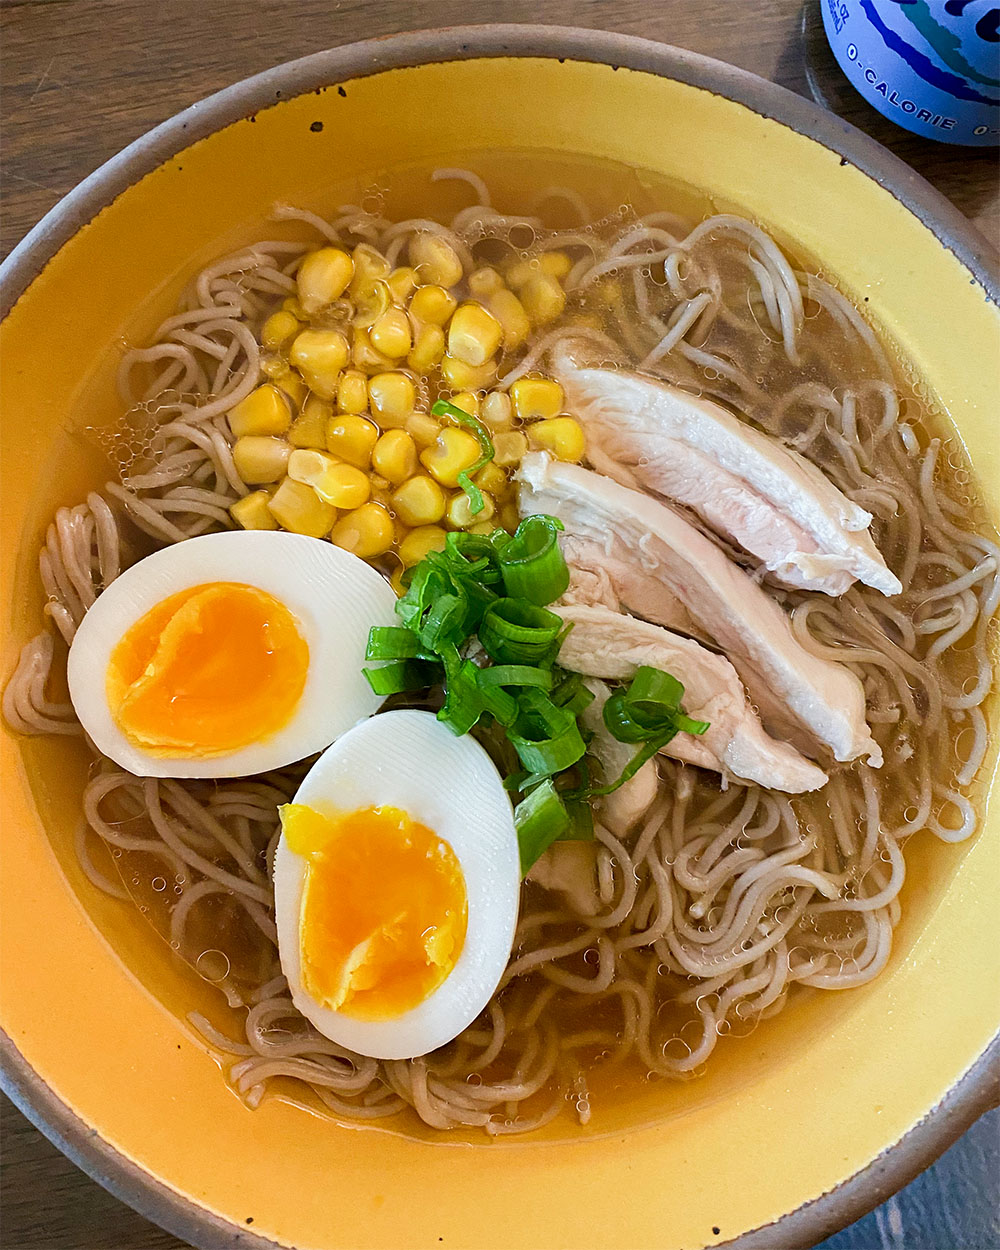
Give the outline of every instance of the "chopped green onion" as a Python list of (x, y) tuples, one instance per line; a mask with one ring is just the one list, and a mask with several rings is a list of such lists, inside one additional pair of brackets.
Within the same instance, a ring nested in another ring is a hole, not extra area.
[(532, 773), (553, 774), (574, 765), (585, 753), (586, 748), (574, 715), (565, 709), (557, 707), (546, 694), (536, 689), (525, 688), (520, 699), (521, 713), (513, 728), (508, 731), (508, 737), (525, 768)]
[(415, 634), (405, 627), (384, 626), (375, 626), (370, 629), (365, 656), (365, 660), (399, 660), (416, 658), (421, 654), (419, 640)]
[(479, 641), (492, 659), (502, 663), (539, 665), (554, 657), (554, 648), (563, 623), (557, 615), (543, 608), (525, 601), (511, 598), (503, 598), (495, 601), (484, 614), (479, 627)]
[(487, 427), (475, 417), (462, 409), (443, 400), (437, 400), (431, 408), (432, 416), (449, 416), (461, 425), (466, 427), (474, 433), (480, 445), (481, 455), (477, 461), (457, 475), (457, 482), (469, 498), (471, 515), (476, 515), (482, 511), (485, 505), (481, 491), (471, 480), (472, 476), (493, 459), (495, 454), (495, 448)]
[(582, 674), (576, 673), (565, 673), (562, 679), (556, 687), (552, 695), (553, 702), (577, 715), (585, 709), (594, 699), (593, 693), (584, 686)]
[(498, 685), (484, 684), (481, 679), (484, 671), (490, 670), (478, 670), (477, 677), (477, 682), (484, 711), (489, 712), (503, 727), (508, 728), (513, 725), (518, 715), (518, 704), (516, 698)]
[(682, 683), (670, 674), (666, 672), (644, 664), (638, 668), (629, 686), (626, 696), (630, 706), (639, 709), (645, 714), (651, 716), (678, 710), (685, 690)]
[(544, 851), (570, 828), (570, 816), (563, 801), (550, 779), (546, 779), (533, 789), (515, 808), (514, 817), (518, 838), (522, 876), (526, 874)]
[(376, 669), (364, 668), (362, 671), (374, 693), (382, 697), (403, 692), (424, 689), (440, 682), (442, 675), (439, 665), (418, 660), (407, 659), (393, 662)]
[(553, 681), (552, 671), (527, 665), (497, 664), (480, 670), (478, 679), (481, 687), (494, 686), (532, 686), (547, 690), (551, 688)]
[[(450, 533), (446, 537), (445, 552), (450, 559), (453, 568), (465, 577), (473, 577), (487, 587), (501, 582), (502, 574), (496, 546), (492, 540), (493, 536), (459, 531)], [(509, 537), (503, 530), (494, 532)]]
[(562, 841), (589, 841), (594, 839), (594, 823), (593, 810), (587, 798), (576, 798), (564, 791), (561, 795), (570, 818), (570, 825), (558, 838)]
[(467, 635), (465, 625), (468, 612), (468, 601), (463, 594), (443, 594), (434, 602), (421, 625), (418, 637), (423, 647), (432, 652), (438, 652), (444, 644), (461, 644)]
[[(523, 867), (525, 872), (554, 839), (593, 838), (591, 799), (609, 794), (624, 784), (678, 732), (703, 734), (709, 726), (682, 713), (683, 685), (670, 675), (646, 665), (639, 668), (630, 684), (611, 695), (603, 710), (605, 724), (616, 739), (637, 744), (636, 752), (617, 778), (601, 786), (592, 785), (587, 745), (591, 735), (581, 729), (578, 716), (593, 699), (581, 676), (553, 666), (570, 626), (543, 605), (562, 594), (569, 577), (556, 537), (563, 526), (554, 518), (540, 515), (523, 519), (513, 537), (501, 529), (489, 534), (449, 533), (444, 550), (430, 553), (407, 575), (406, 590), (395, 606), (401, 625), (371, 628), (365, 658), (385, 662), (380, 668), (362, 670), (373, 690), (382, 697), (441, 685), (445, 698), (437, 717), (457, 735), (468, 733), (486, 715), (504, 730), (499, 741), (510, 764), (515, 752), (523, 768), (504, 779), (505, 790), (523, 795), (515, 811)], [(488, 436), (475, 418), (443, 401), (432, 410), (482, 432), (489, 455), (467, 471), (474, 474), (493, 455)], [(481, 665), (469, 658), (468, 643), (476, 638), (492, 663)], [(471, 500), (475, 489), (469, 479), (463, 484)]]
[(445, 702), (436, 717), (448, 726), (457, 737), (469, 732), (475, 725), (485, 709), (477, 681), (477, 668), (470, 660), (461, 660), (457, 648), (451, 646), (442, 654), (445, 670)]
[(651, 735), (651, 727), (644, 717), (642, 721), (636, 716), (628, 703), (624, 692), (619, 691), (608, 697), (603, 710), (603, 719), (608, 730), (617, 740), (627, 743), (637, 743), (647, 741)]
[(552, 603), (564, 593), (569, 583), (569, 571), (557, 540), (557, 535), (564, 527), (559, 519), (545, 515), (532, 515), (522, 520), (512, 538), (503, 548), (500, 560), (506, 592), (509, 596), (520, 597), (542, 606)]
[(660, 749), (674, 737), (676, 731), (665, 731), (661, 736), (647, 741), (635, 754), (615, 780), (603, 786), (588, 786), (569, 793), (568, 798), (583, 800), (606, 796), (616, 791), (634, 776), (645, 763), (656, 755)]

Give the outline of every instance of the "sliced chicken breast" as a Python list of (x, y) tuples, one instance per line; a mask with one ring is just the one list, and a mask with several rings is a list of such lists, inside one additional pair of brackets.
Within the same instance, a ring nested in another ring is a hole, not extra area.
[[(560, 647), (559, 664), (573, 671), (615, 680), (629, 680), (642, 664), (671, 672), (685, 686), (684, 709), (692, 717), (710, 722), (710, 728), (701, 736), (680, 733), (664, 748), (662, 753), (721, 773), (730, 780), (755, 783), (771, 789), (794, 793), (819, 789), (828, 779), (827, 774), (788, 744), (769, 737), (751, 706), (737, 672), (729, 661), (695, 642), (650, 623), (612, 611), (605, 606), (559, 605), (553, 608), (572, 627)], [(627, 761), (635, 750), (626, 744), (619, 744)]]
[[(580, 466), (558, 462), (542, 452), (525, 455), (518, 471), (521, 514), (548, 513), (561, 518), (568, 538), (595, 545), (607, 555), (609, 568), (623, 565), (633, 570), (630, 610), (649, 619), (649, 606), (666, 592), (682, 605), (701, 635), (710, 639), (732, 662), (770, 732), (805, 741), (826, 745), (837, 760), (847, 761), (865, 755), (874, 766), (882, 764), (881, 753), (866, 724), (864, 692), (859, 680), (847, 667), (813, 655), (795, 638), (785, 614), (757, 583), (677, 513), (643, 493), (629, 489)], [(643, 582), (649, 586), (649, 596), (642, 594)]]
[(598, 843), (594, 841), (556, 841), (542, 854), (528, 872), (527, 879), (536, 883), (548, 891), (561, 894), (574, 912), (581, 916), (597, 915), (601, 905), (597, 874), (597, 859)]
[(788, 586), (840, 595), (857, 579), (889, 596), (900, 593), (902, 586), (886, 565), (868, 531), (872, 515), (853, 503), (808, 460), (710, 400), (696, 397), (662, 381), (624, 370), (577, 366), (569, 348), (557, 353), (554, 368), (566, 392), (568, 406), (584, 426), (591, 463), (605, 473), (609, 462), (623, 467), (639, 486), (692, 508), (710, 527), (756, 557), (777, 580)]

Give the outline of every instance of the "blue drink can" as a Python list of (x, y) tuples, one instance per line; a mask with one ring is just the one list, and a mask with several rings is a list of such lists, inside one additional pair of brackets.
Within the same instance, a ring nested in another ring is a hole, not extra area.
[(898, 125), (925, 137), (960, 145), (994, 145), (1000, 135), (1000, 12), (996, 0), (820, 0), (824, 28), (833, 53), (853, 87), (877, 110)]

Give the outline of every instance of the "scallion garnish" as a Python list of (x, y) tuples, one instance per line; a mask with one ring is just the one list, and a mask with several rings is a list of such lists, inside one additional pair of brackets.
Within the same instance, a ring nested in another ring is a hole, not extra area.
[(440, 665), (417, 660), (397, 660), (376, 669), (364, 668), (363, 672), (374, 692), (383, 697), (399, 693), (426, 689), (441, 682), (443, 676)]
[(522, 876), (526, 874), (548, 846), (569, 830), (571, 823), (569, 812), (556, 790), (551, 778), (546, 778), (526, 795), (515, 807), (514, 815), (518, 836)]
[(479, 629), (479, 640), (489, 656), (497, 663), (543, 665), (555, 658), (556, 642), (563, 625), (561, 618), (544, 608), (526, 600), (507, 597), (496, 600), (484, 613)]
[(500, 555), (500, 563), (508, 596), (524, 598), (538, 605), (545, 605), (558, 599), (565, 591), (569, 583), (569, 571), (558, 545), (557, 535), (564, 527), (559, 519), (544, 515), (532, 515), (522, 521), (513, 537), (504, 547)]
[[(363, 670), (373, 690), (382, 697), (443, 686), (444, 704), (436, 715), (458, 735), (467, 733), (485, 718), (505, 736), (508, 761), (516, 753), (522, 769), (507, 776), (504, 787), (519, 798), (514, 812), (524, 873), (555, 839), (593, 838), (591, 800), (615, 791), (678, 732), (704, 733), (708, 723), (691, 719), (680, 710), (684, 687), (671, 675), (650, 667), (640, 667), (629, 685), (614, 692), (603, 708), (604, 724), (616, 739), (637, 745), (637, 751), (618, 777), (600, 786), (592, 785), (587, 733), (580, 728), (579, 715), (594, 697), (579, 674), (559, 669), (554, 662), (568, 629), (560, 616), (545, 607), (564, 592), (570, 578), (557, 539), (562, 524), (554, 518), (538, 514), (524, 519), (513, 536), (500, 529), (490, 534), (450, 533), (443, 551), (432, 552), (412, 570), (408, 587), (395, 607), (402, 626), (371, 629), (365, 658), (385, 665)], [(471, 475), (490, 459), (493, 449), (484, 426), (464, 411), (439, 400), (432, 410), (481, 432), (491, 454), (467, 471)], [(464, 487), (473, 503), (475, 487), (470, 481)], [(469, 649), (475, 638), (481, 650)]]

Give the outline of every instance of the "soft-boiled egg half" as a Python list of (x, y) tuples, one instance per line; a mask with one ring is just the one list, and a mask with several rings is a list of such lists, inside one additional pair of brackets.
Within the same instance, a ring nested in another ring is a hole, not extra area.
[(86, 614), (71, 644), (68, 663), (69, 691), (77, 716), (98, 749), (128, 771), (143, 776), (218, 778), (249, 775), (280, 767), (320, 751), (358, 721), (375, 713), (381, 701), (369, 687), (362, 671), (370, 626), (394, 624), (396, 596), (387, 581), (364, 561), (333, 544), (286, 532), (248, 531), (205, 535), (162, 549), (128, 569), (102, 593)]
[(327, 1038), (362, 1055), (399, 1060), (426, 1054), (457, 1036), (486, 1007), (500, 980), (511, 951), (517, 917), (520, 877), (518, 844), (510, 801), (489, 755), (472, 737), (457, 737), (430, 712), (397, 709), (365, 721), (344, 734), (314, 764), (292, 802), (280, 809), (282, 826), (273, 869), (279, 954), (295, 1005)]

